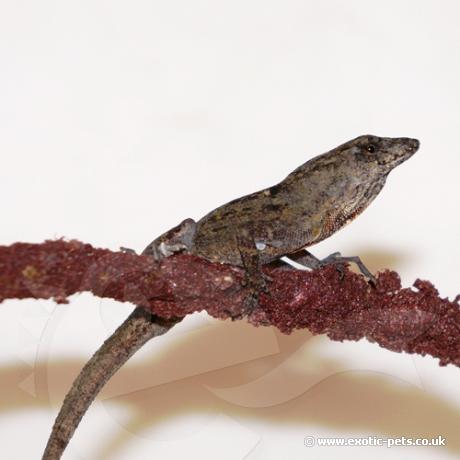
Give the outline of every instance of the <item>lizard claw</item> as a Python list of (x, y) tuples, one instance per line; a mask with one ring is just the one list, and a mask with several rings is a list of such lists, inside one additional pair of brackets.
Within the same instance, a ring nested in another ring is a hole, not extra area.
[(137, 254), (136, 251), (130, 248), (125, 247), (121, 246), (120, 247), (120, 251), (126, 253)]
[(224, 309), (226, 310), (223, 310), (229, 317), (232, 321), (239, 320), (241, 320), (242, 319), (244, 315), (243, 313), (239, 314), (233, 314), (230, 310)]
[(259, 306), (259, 295), (257, 292), (251, 291), (246, 297), (244, 301), (243, 310), (243, 316), (248, 316), (256, 310)]

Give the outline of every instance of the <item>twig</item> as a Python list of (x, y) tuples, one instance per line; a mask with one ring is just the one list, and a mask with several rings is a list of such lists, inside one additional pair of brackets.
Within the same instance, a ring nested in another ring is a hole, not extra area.
[[(271, 279), (269, 294), (261, 296), (258, 309), (247, 319), (254, 325), (272, 325), (284, 332), (306, 328), (314, 334), (326, 334), (333, 340), (358, 340), (365, 338), (393, 351), (426, 354), (439, 358), (441, 365), (452, 364), (460, 366), (460, 295), (452, 301), (441, 297), (429, 281), (416, 280), (412, 288), (402, 288), (398, 274), (388, 270), (378, 274), (376, 287), (371, 287), (363, 277), (347, 270), (340, 274), (332, 265), (316, 270), (310, 271), (278, 267), (265, 267), (264, 271)], [(78, 292), (88, 291), (98, 296), (136, 304), (165, 319), (174, 319), (198, 311), (205, 310), (214, 317), (223, 319), (237, 316), (244, 311), (245, 290), (241, 285), (243, 274), (242, 269), (229, 265), (213, 263), (195, 256), (180, 254), (166, 258), (159, 264), (149, 257), (123, 252), (113, 252), (76, 241), (55, 240), (37, 244), (16, 243), (10, 246), (0, 246), (0, 302), (9, 298), (52, 298), (60, 303), (68, 303), (67, 297)]]
[[(195, 256), (180, 254), (169, 257), (158, 263), (149, 257), (125, 252), (113, 252), (76, 241), (57, 240), (38, 244), (17, 243), (7, 247), (0, 245), (0, 301), (11, 298), (51, 298), (60, 303), (68, 303), (67, 297), (78, 292), (88, 291), (98, 296), (134, 303), (139, 306), (103, 345), (83, 368), (66, 397), (53, 429), (42, 460), (58, 460), (82, 417), (101, 388), (120, 367), (149, 339), (166, 332), (185, 315), (205, 309), (212, 316), (223, 319), (243, 315), (246, 293), (241, 284), (243, 273), (241, 268), (207, 261)], [(441, 298), (431, 282), (416, 280), (412, 288), (402, 288), (398, 274), (389, 270), (378, 274), (375, 287), (371, 287), (364, 278), (347, 269), (340, 273), (331, 265), (314, 271), (297, 270), (291, 267), (267, 266), (263, 269), (271, 279), (269, 293), (260, 297), (258, 309), (247, 318), (254, 325), (273, 325), (286, 334), (305, 327), (315, 334), (326, 334), (335, 341), (366, 339), (393, 351), (426, 354), (439, 358), (441, 365), (452, 364), (460, 367), (460, 295), (453, 301)]]

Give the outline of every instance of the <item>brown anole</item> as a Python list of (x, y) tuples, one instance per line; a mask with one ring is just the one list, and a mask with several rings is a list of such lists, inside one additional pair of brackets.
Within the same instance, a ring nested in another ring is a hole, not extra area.
[[(267, 281), (260, 266), (277, 261), (284, 255), (313, 269), (329, 263), (340, 264), (351, 261), (356, 262), (362, 273), (372, 281), (373, 277), (358, 257), (341, 257), (340, 253), (335, 253), (323, 260), (317, 259), (304, 249), (333, 234), (363, 211), (381, 191), (391, 170), (412, 156), (419, 147), (419, 140), (407, 138), (387, 138), (364, 134), (302, 164), (278, 184), (232, 201), (212, 211), (197, 222), (187, 219), (152, 242), (142, 253), (159, 260), (181, 251), (203, 257), (211, 261), (236, 265), (245, 268), (245, 284), (248, 291), (247, 314), (256, 308), (259, 294), (267, 289)], [(101, 347), (83, 368), (66, 397), (55, 423), (42, 460), (59, 460), (83, 415), (100, 390), (115, 372), (149, 339), (166, 332), (182, 318), (164, 320), (138, 306), (125, 321)]]

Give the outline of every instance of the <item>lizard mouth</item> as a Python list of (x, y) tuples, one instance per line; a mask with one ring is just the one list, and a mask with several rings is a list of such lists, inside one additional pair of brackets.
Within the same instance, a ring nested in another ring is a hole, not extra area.
[(411, 157), (419, 148), (420, 144), (419, 140), (410, 138), (398, 138), (393, 141), (392, 145), (389, 146), (387, 152), (379, 158), (378, 163), (388, 169), (392, 169), (405, 161)]
[(415, 151), (418, 150), (418, 149), (420, 145), (420, 141), (417, 139), (411, 139), (412, 143), (412, 146), (411, 146)]
[(407, 138), (409, 139), (405, 139), (405, 148), (409, 155), (411, 156), (418, 150), (420, 145), (420, 141), (417, 139), (413, 139)]

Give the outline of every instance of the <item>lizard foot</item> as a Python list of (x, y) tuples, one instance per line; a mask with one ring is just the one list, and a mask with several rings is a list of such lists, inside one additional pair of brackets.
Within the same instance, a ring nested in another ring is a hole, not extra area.
[(248, 316), (254, 312), (259, 306), (259, 292), (251, 289), (249, 293), (244, 300), (243, 313), (244, 316)]
[(334, 264), (341, 275), (341, 278), (343, 278), (345, 269), (345, 264), (351, 262), (356, 264), (360, 271), (369, 281), (372, 285), (376, 286), (376, 279), (372, 273), (368, 269), (361, 260), (359, 256), (350, 256), (346, 257), (342, 256), (340, 252), (335, 252), (320, 261), (319, 266), (323, 266), (331, 264)]
[(244, 316), (248, 316), (256, 310), (259, 306), (259, 302), (260, 294), (270, 295), (269, 293), (268, 284), (272, 282), (272, 278), (262, 272), (258, 272), (257, 274), (251, 276), (250, 274), (246, 273), (245, 279), (243, 280), (242, 285), (244, 286), (248, 293), (244, 301), (243, 314)]

